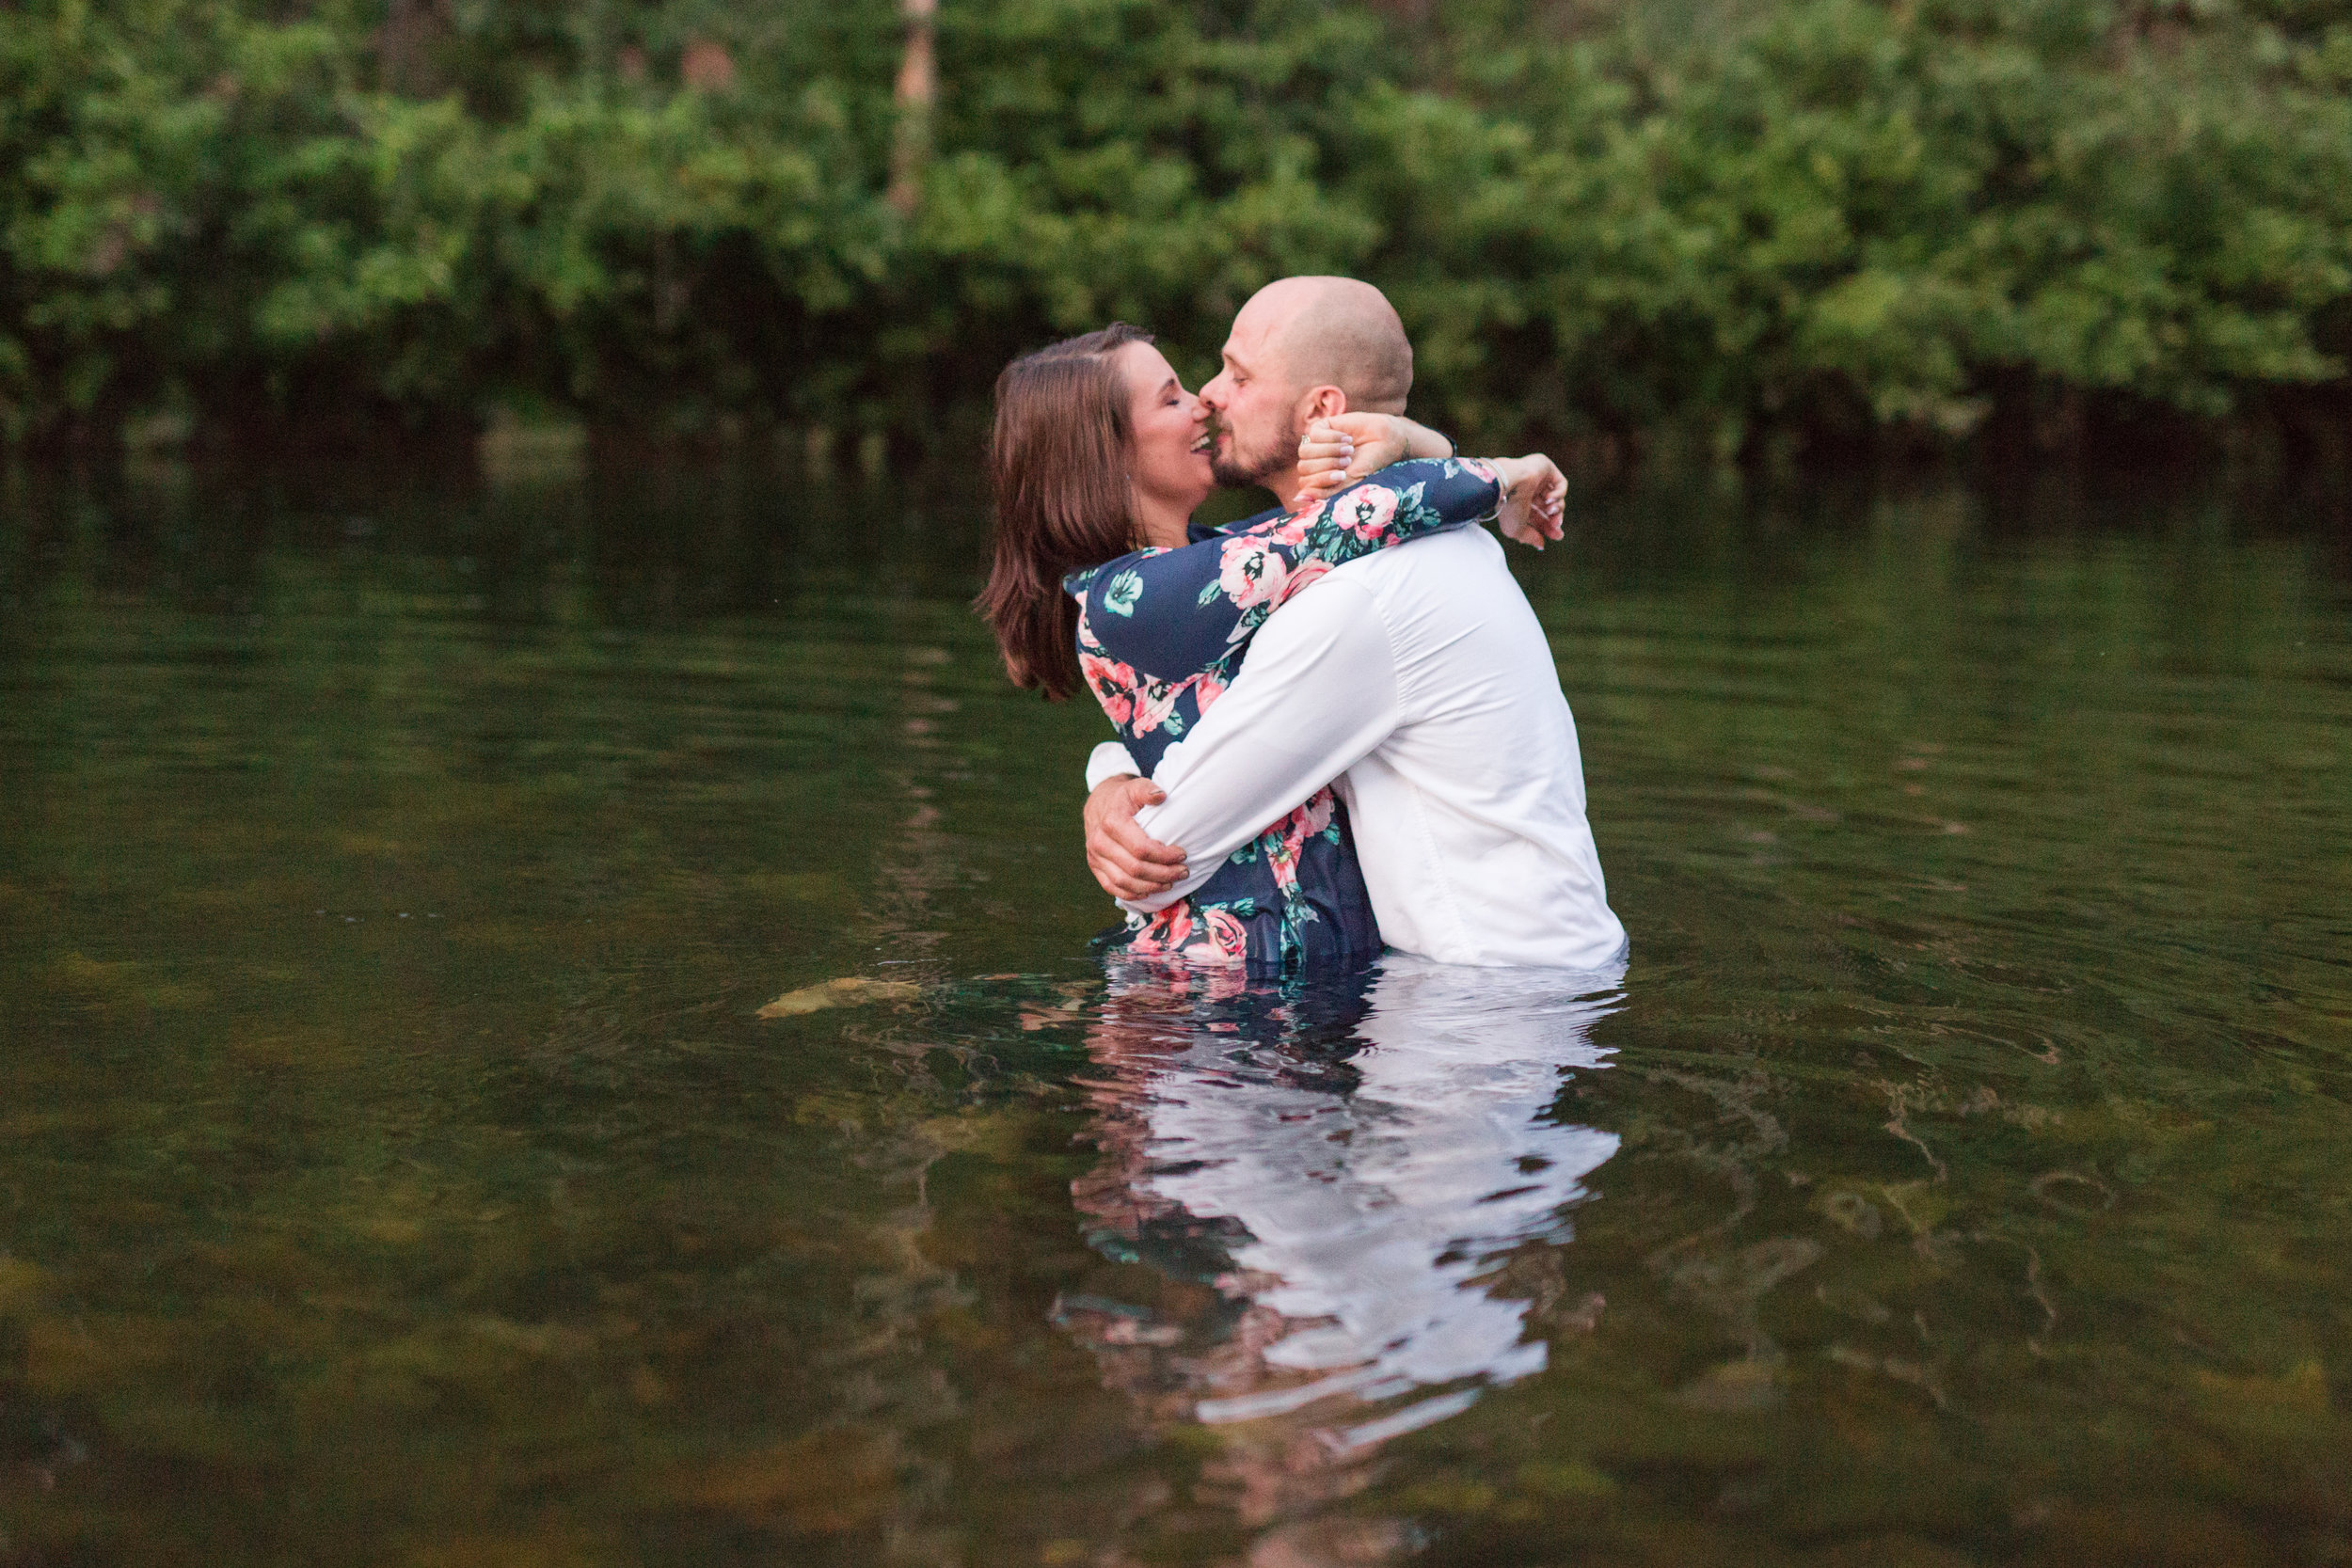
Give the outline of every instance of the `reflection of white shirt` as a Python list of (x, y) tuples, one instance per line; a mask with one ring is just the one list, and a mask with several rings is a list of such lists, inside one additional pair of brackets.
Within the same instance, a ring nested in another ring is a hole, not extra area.
[(1248, 1418), (1343, 1388), (1372, 1400), (1468, 1378), (1505, 1384), (1546, 1366), (1545, 1342), (1524, 1338), (1529, 1305), (1484, 1281), (1497, 1257), (1530, 1240), (1567, 1241), (1567, 1209), (1586, 1196), (1582, 1180), (1618, 1148), (1616, 1135), (1555, 1120), (1550, 1114), (1567, 1069), (1600, 1067), (1604, 1054), (1587, 1037), (1592, 1023), (1613, 1006), (1621, 969), (1594, 974), (1459, 968), (1392, 955), (1370, 990), (1371, 1012), (1355, 1031), (1367, 1047), (1349, 1060), (1360, 1077), (1345, 1091), (1275, 1083), (1234, 1071), (1235, 1037), (1204, 1033), (1159, 1069), (1144, 1091), (1152, 1170), (1137, 1186), (1203, 1220), (1232, 1218), (1248, 1231), (1233, 1252), (1253, 1298), (1298, 1324), (1264, 1352), (1269, 1364), (1328, 1374), (1310, 1386), (1203, 1403), (1204, 1420)]
[[(1193, 877), (1168, 893), (1125, 907), (1148, 912), (1192, 892), (1231, 853), (1331, 782), (1350, 809), (1357, 852), (1383, 938), (1389, 945), (1453, 964), (1599, 967), (1622, 954), (1626, 933), (1607, 903), (1603, 875), (1589, 826), (1577, 735), (1545, 634), (1504, 562), (1501, 544), (1481, 530), (1467, 528), (1377, 552), (1340, 566), (1279, 609), (1258, 633), (1241, 673), (1184, 740), (1168, 749), (1154, 777), (1169, 798), (1136, 816), (1146, 832), (1186, 850)], [(1106, 742), (1089, 763), (1089, 782), (1136, 770), (1122, 747)]]

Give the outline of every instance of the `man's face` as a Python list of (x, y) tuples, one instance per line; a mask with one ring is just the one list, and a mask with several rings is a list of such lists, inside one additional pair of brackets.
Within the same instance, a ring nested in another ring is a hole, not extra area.
[(1220, 484), (1236, 487), (1262, 483), (1294, 465), (1303, 430), (1298, 421), (1299, 396), (1275, 349), (1272, 312), (1262, 309), (1254, 298), (1237, 316), (1222, 354), (1223, 370), (1200, 390), (1200, 400), (1215, 416), (1217, 430), (1210, 452), (1213, 474)]

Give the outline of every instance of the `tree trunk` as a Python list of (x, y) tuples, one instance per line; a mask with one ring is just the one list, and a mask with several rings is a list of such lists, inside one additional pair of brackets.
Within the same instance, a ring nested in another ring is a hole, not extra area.
[(387, 16), (375, 36), (380, 84), (386, 90), (407, 97), (423, 98), (434, 96), (443, 87), (436, 57), (448, 30), (449, 19), (445, 0), (390, 0)]
[(919, 202), (921, 174), (930, 150), (932, 110), (936, 100), (935, 22), (937, 0), (899, 0), (899, 10), (906, 28), (903, 56), (895, 89), (898, 119), (894, 147), (888, 200), (902, 213), (912, 213)]

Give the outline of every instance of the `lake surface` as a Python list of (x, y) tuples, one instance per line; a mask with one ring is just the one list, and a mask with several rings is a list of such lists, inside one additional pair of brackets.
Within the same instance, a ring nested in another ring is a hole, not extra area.
[(1396, 960), (1362, 983), (1279, 990), (1104, 964), (1087, 942), (1111, 917), (1079, 861), (1079, 768), (1103, 720), (1011, 692), (969, 612), (983, 525), (972, 504), (739, 471), (511, 475), (488, 484), (377, 472), (205, 476), (165, 467), (87, 481), (15, 474), (0, 492), (0, 1557), (26, 1563), (742, 1564), (2352, 1563), (2352, 515), (2326, 488), (2239, 495), (2159, 480), (1827, 489), (1780, 502), (1670, 484), (1575, 503), (1567, 546), (1520, 562), (1581, 728), (1596, 832), (1633, 955), (1623, 976), (1491, 975)]

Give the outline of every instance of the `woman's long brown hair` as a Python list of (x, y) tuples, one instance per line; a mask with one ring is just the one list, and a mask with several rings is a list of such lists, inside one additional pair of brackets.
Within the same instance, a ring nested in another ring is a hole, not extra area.
[(1081, 682), (1075, 649), (1077, 604), (1061, 587), (1066, 573), (1105, 562), (1136, 547), (1129, 461), (1131, 428), (1129, 398), (1112, 358), (1125, 344), (1152, 341), (1150, 335), (1122, 323), (1054, 344), (1012, 361), (998, 377), (989, 467), (995, 510), (993, 565), (988, 584), (975, 604), (994, 629), (1009, 677), (1021, 688), (1041, 688), (1049, 701), (1066, 700)]

